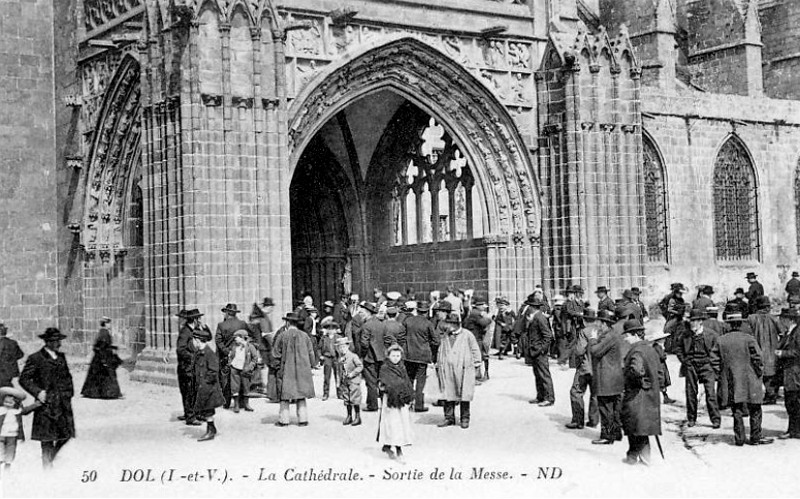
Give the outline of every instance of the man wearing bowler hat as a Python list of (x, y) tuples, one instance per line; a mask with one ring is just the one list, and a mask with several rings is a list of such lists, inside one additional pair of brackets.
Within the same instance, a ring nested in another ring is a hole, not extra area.
[(790, 307), (797, 306), (800, 302), (800, 278), (800, 273), (793, 270), (791, 279), (786, 284), (785, 290), (787, 294), (787, 300)]
[(414, 412), (425, 412), (429, 411), (424, 402), (424, 389), (427, 378), (427, 367), (435, 360), (440, 342), (440, 338), (427, 316), (429, 306), (427, 302), (412, 302), (410, 306), (411, 316), (406, 319), (406, 356), (405, 363), (408, 374), (415, 392), (414, 407)]
[(747, 272), (746, 277), (749, 284), (749, 288), (745, 295), (750, 306), (749, 312), (752, 313), (756, 311), (756, 301), (758, 297), (766, 295), (765, 294), (763, 286), (757, 279), (757, 275), (753, 272)]
[(202, 327), (200, 319), (203, 315), (198, 309), (184, 310), (175, 315), (180, 319), (179, 331), (176, 344), (178, 385), (182, 399), (183, 413), (178, 419), (193, 427), (201, 424), (194, 416), (194, 407), (195, 391), (193, 365), (195, 351), (193, 340), (193, 332)]
[(217, 353), (219, 360), (219, 368), (220, 383), (225, 401), (224, 408), (228, 409), (231, 405), (232, 396), (230, 382), (230, 366), (228, 361), (229, 355), (234, 343), (234, 336), (236, 331), (243, 330), (249, 332), (249, 327), (247, 323), (239, 319), (237, 315), (240, 311), (236, 304), (229, 303), (222, 310), (224, 317), (223, 321), (218, 324), (214, 338), (217, 348)]
[(529, 307), (526, 317), (527, 327), (526, 332), (528, 339), (526, 356), (533, 368), (536, 391), (536, 398), (528, 402), (536, 404), (540, 407), (548, 407), (554, 404), (555, 397), (552, 379), (549, 367), (549, 355), (550, 345), (553, 340), (553, 334), (548, 320), (542, 309), (545, 305), (543, 301), (538, 298), (534, 298), (526, 303)]
[(731, 332), (720, 337), (711, 354), (711, 364), (720, 381), (720, 403), (722, 407), (732, 407), (734, 423), (734, 443), (738, 446), (745, 445), (744, 413), (749, 414), (750, 422), (750, 445), (763, 445), (772, 443), (774, 439), (762, 437), (762, 404), (764, 397), (764, 390), (762, 382), (762, 370), (761, 353), (755, 338), (741, 331), (742, 317), (740, 313), (730, 313), (725, 321), (731, 325)]
[(711, 297), (714, 293), (713, 287), (708, 285), (704, 285), (699, 287), (698, 291), (698, 295), (692, 304), (692, 309), (697, 310), (706, 311), (708, 307), (713, 307), (714, 304)]
[(607, 310), (598, 312), (598, 328), (591, 331), (588, 341), (588, 347), (592, 357), (592, 375), (593, 391), (597, 395), (601, 426), (600, 438), (592, 441), (593, 444), (606, 445), (622, 439), (622, 431), (619, 418), (621, 398), (624, 387), (624, 382), (622, 369), (623, 363), (623, 342), (620, 332), (610, 325), (616, 322), (616, 316)]
[[(590, 427), (595, 427), (599, 421), (599, 414), (597, 400), (592, 383), (592, 361), (591, 354), (588, 348), (589, 343), (585, 328), (579, 334), (575, 344), (573, 359), (576, 369), (570, 393), (572, 416), (571, 422), (565, 425), (569, 429), (583, 429), (585, 422)], [(588, 329), (594, 328), (598, 313), (594, 310), (586, 308), (584, 315), (584, 320)], [(584, 395), (588, 388), (590, 396), (588, 418), (587, 423), (584, 401)], [(601, 313), (605, 320), (614, 320), (607, 310)]]
[(766, 392), (763, 404), (767, 405), (776, 404), (780, 382), (777, 369), (777, 363), (775, 353), (784, 330), (778, 318), (770, 313), (771, 304), (768, 296), (761, 296), (755, 297), (755, 302), (751, 304), (751, 313), (745, 321), (749, 326), (761, 350), (762, 372)]
[(714, 429), (719, 428), (721, 419), (716, 392), (716, 384), (717, 378), (711, 363), (711, 353), (718, 341), (719, 335), (715, 332), (704, 327), (704, 323), (708, 317), (704, 310), (694, 309), (689, 317), (690, 327), (678, 341), (677, 350), (677, 356), (681, 363), (680, 376), (685, 378), (686, 394), (687, 426), (695, 426), (697, 418), (699, 387), (700, 383), (704, 386), (705, 392), (707, 411)]
[(608, 296), (609, 291), (606, 286), (599, 286), (596, 290), (596, 294), (598, 298), (598, 302), (597, 311), (603, 310), (607, 310), (614, 313), (616, 306), (614, 300)]
[(483, 378), (479, 381), (485, 381), (489, 380), (489, 347), (487, 344), (487, 337), (488, 329), (491, 324), (492, 320), (488, 313), (488, 306), (486, 302), (482, 300), (476, 300), (463, 323), (463, 327), (471, 331), (478, 342), (481, 352), (484, 367)]
[(28, 357), (19, 380), (20, 386), (44, 406), (34, 413), (31, 439), (41, 441), (42, 455), (42, 462), (45, 469), (50, 468), (58, 452), (75, 434), (74, 418), (71, 403), (74, 393), (73, 380), (64, 354), (60, 352), (61, 340), (67, 338), (57, 328), (51, 327), (39, 336), (45, 343), (44, 347)]

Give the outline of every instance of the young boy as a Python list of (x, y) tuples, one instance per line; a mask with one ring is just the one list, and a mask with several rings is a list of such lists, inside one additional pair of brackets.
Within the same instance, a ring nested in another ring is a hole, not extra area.
[(22, 416), (31, 412), (37, 408), (36, 404), (23, 408), (21, 407), (21, 403), (28, 395), (21, 390), (11, 387), (2, 387), (0, 390), (0, 398), (2, 401), (2, 407), (0, 407), (0, 464), (4, 465), (0, 473), (0, 477), (9, 471), (11, 464), (14, 460), (16, 452), (17, 440), (24, 441), (24, 436), (22, 420)]
[(194, 378), (196, 390), (194, 412), (196, 416), (204, 418), (207, 423), (207, 432), (197, 441), (206, 441), (214, 439), (217, 433), (214, 418), (216, 408), (223, 406), (225, 402), (219, 380), (219, 360), (217, 354), (211, 343), (212, 335), (208, 328), (201, 328), (193, 331), (193, 342), (195, 349), (195, 355), (193, 365)]
[(320, 360), (323, 366), (324, 379), (323, 382), (323, 402), (329, 398), (331, 373), (333, 373), (337, 387), (339, 380), (339, 374), (335, 368), (336, 362), (338, 357), (336, 343), (336, 339), (341, 336), (340, 326), (335, 322), (330, 315), (322, 320), (321, 324), (323, 332), (320, 343)]
[[(347, 417), (342, 424), (356, 426), (361, 425), (360, 408), (362, 397), (361, 388), (363, 364), (360, 358), (350, 350), (350, 340), (345, 337), (336, 339), (335, 344), (340, 356), (337, 364), (339, 385), (338, 396), (344, 401), (347, 412)], [(355, 411), (355, 418), (353, 418), (353, 411)]]
[(255, 370), (258, 357), (258, 353), (254, 345), (249, 342), (249, 333), (244, 330), (239, 330), (234, 333), (234, 345), (229, 354), (229, 364), (231, 368), (230, 378), (231, 390), (235, 397), (233, 405), (233, 412), (238, 413), (240, 408), (249, 412), (253, 411), (248, 402), (248, 398), (250, 381)]

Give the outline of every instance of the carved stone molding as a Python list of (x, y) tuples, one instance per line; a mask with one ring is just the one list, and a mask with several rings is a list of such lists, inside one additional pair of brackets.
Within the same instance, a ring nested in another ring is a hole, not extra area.
[(211, 107), (218, 107), (222, 105), (222, 95), (206, 94), (201, 94), (201, 100), (203, 105)]
[(280, 103), (280, 100), (275, 98), (262, 98), (262, 107), (265, 109), (273, 109), (278, 107)]
[(232, 96), (232, 104), (234, 107), (245, 108), (249, 109), (253, 107), (254, 100), (252, 97), (248, 97)]
[(331, 71), (321, 83), (293, 102), (291, 112), (289, 149), (293, 153), (307, 142), (336, 108), (352, 100), (381, 83), (413, 93), (444, 117), (455, 130), (462, 147), (472, 155), (471, 163), (485, 182), (486, 196), (493, 197), (498, 227), (503, 232), (524, 231), (529, 228), (538, 232), (541, 220), (541, 208), (534, 179), (528, 174), (532, 170), (526, 148), (509, 113), (487, 89), (462, 67), (424, 43), (412, 38), (403, 38), (378, 47)]

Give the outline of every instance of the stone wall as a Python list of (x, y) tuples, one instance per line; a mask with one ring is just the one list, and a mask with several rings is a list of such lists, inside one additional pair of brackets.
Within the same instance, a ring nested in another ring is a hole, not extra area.
[(800, 99), (800, 28), (800, 0), (769, 0), (761, 2), (760, 11), (760, 16), (762, 28), (762, 39), (764, 46), (762, 50), (765, 93), (770, 97)]
[(0, 2), (0, 235), (0, 322), (7, 324), (11, 335), (24, 341), (32, 340), (46, 327), (55, 325), (58, 317), (56, 232), (58, 228), (56, 213), (56, 182), (53, 115), (54, 109), (52, 51), (53, 2), (46, 0), (30, 0), (23, 2)]

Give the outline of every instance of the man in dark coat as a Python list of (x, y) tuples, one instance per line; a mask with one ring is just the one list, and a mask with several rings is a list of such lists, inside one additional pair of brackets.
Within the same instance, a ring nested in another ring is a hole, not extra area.
[(743, 288), (737, 288), (734, 293), (734, 298), (728, 301), (723, 312), (723, 320), (726, 320), (729, 313), (740, 313), (745, 320), (749, 315), (749, 305), (745, 297), (745, 293)]
[(793, 271), (791, 279), (787, 283), (785, 289), (787, 296), (787, 300), (790, 307), (797, 306), (800, 302), (800, 279), (797, 279), (800, 275), (797, 271)]
[(203, 316), (197, 308), (190, 310), (182, 310), (176, 315), (181, 321), (179, 332), (176, 343), (177, 365), (178, 384), (181, 395), (184, 413), (177, 419), (185, 421), (186, 425), (197, 426), (201, 424), (194, 416), (194, 407), (195, 391), (193, 365), (195, 351), (193, 337), (194, 330), (200, 328), (199, 319)]
[(41, 442), (43, 467), (50, 468), (57, 454), (67, 441), (75, 436), (74, 418), (71, 403), (74, 393), (73, 380), (64, 354), (60, 352), (61, 340), (67, 337), (56, 328), (47, 328), (45, 332), (39, 336), (46, 344), (41, 350), (29, 355), (19, 379), (20, 386), (33, 396), (43, 406), (34, 413), (31, 439)]
[(508, 355), (512, 348), (512, 344), (513, 332), (516, 320), (516, 315), (510, 306), (510, 302), (505, 297), (498, 297), (496, 300), (498, 311), (494, 319), (495, 325), (495, 337), (500, 339), (500, 347), (497, 352), (498, 360), (502, 360), (504, 355)]
[(661, 300), (659, 305), (666, 322), (664, 327), (664, 331), (671, 336), (665, 342), (665, 350), (669, 353), (675, 352), (679, 337), (684, 333), (684, 317), (687, 305), (683, 297), (683, 293), (687, 291), (682, 283), (673, 283), (671, 286), (671, 293)]
[(387, 347), (396, 342), (395, 338), (387, 334), (386, 325), (375, 316), (378, 311), (377, 305), (366, 302), (361, 305), (365, 320), (361, 330), (360, 341), (364, 367), (363, 373), (365, 378), (367, 389), (367, 405), (364, 412), (377, 412), (378, 390), (377, 383), (381, 366), (385, 358), (385, 351)]
[(526, 304), (530, 306), (527, 313), (527, 322), (528, 350), (527, 354), (533, 367), (537, 397), (529, 402), (540, 407), (546, 407), (554, 405), (555, 395), (551, 374), (549, 368), (549, 354), (550, 344), (553, 340), (553, 334), (547, 317), (542, 310), (545, 304), (542, 300), (535, 298)]
[(624, 396), (622, 401), (621, 416), (622, 425), (629, 442), (629, 447), (624, 462), (632, 465), (640, 462), (646, 465), (650, 463), (650, 449), (649, 436), (657, 436), (661, 434), (659, 359), (655, 349), (647, 342), (643, 341), (644, 328), (636, 319), (627, 321), (624, 325), (623, 339), (630, 347), (624, 361)]
[(698, 310), (706, 312), (708, 307), (712, 307), (715, 305), (710, 297), (714, 294), (714, 290), (712, 286), (704, 285), (699, 288), (697, 297), (692, 304), (692, 310)]
[(613, 299), (608, 296), (609, 291), (606, 286), (599, 286), (596, 291), (596, 294), (598, 298), (598, 302), (597, 311), (603, 310), (607, 310), (614, 313), (616, 309), (616, 305)]
[(800, 333), (797, 326), (800, 321), (800, 311), (793, 307), (783, 309), (781, 313), (781, 321), (788, 332), (782, 338), (778, 350), (775, 352), (783, 374), (785, 405), (788, 417), (788, 428), (786, 433), (782, 434), (779, 438), (783, 439), (792, 438), (800, 438)]
[(566, 365), (572, 354), (572, 350), (578, 334), (585, 326), (583, 319), (585, 304), (582, 299), (583, 291), (581, 286), (576, 285), (566, 289), (567, 300), (562, 308), (561, 316), (564, 339), (559, 346), (559, 357), (558, 361), (559, 365)]
[(641, 316), (641, 320), (643, 323), (645, 318), (650, 318), (646, 307), (641, 300), (641, 292), (640, 288), (636, 287), (632, 287), (630, 290), (631, 299), (632, 303), (633, 303), (639, 307)]
[(463, 323), (463, 327), (473, 333), (473, 335), (478, 342), (481, 352), (482, 359), (484, 366), (484, 372), (481, 381), (485, 381), (489, 380), (489, 348), (486, 336), (492, 320), (488, 313), (486, 301), (476, 300)]
[(220, 365), (217, 354), (211, 344), (212, 336), (207, 328), (200, 327), (193, 330), (194, 357), (193, 364), (194, 384), (196, 389), (193, 413), (198, 417), (206, 421), (207, 425), (206, 433), (197, 440), (204, 441), (213, 440), (217, 433), (214, 418), (216, 408), (221, 407), (225, 403), (219, 380)]
[(273, 356), (278, 362), (279, 368), (276, 376), (279, 383), (278, 395), (280, 400), (279, 419), (275, 424), (280, 427), (288, 426), (290, 405), (295, 402), (298, 420), (298, 426), (308, 426), (307, 399), (315, 396), (312, 372), (312, 367), (318, 362), (312, 342), (309, 336), (298, 328), (304, 323), (297, 313), (289, 313), (284, 318), (288, 327), (276, 338), (273, 349)]
[(12, 380), (20, 375), (18, 361), (23, 358), (24, 354), (16, 341), (7, 337), (7, 328), (4, 324), (0, 323), (0, 387), (7, 386), (12, 386)]
[(228, 361), (229, 355), (234, 343), (234, 335), (236, 331), (241, 330), (249, 332), (249, 327), (247, 323), (239, 319), (237, 315), (240, 311), (236, 304), (229, 303), (222, 310), (224, 317), (223, 321), (218, 324), (214, 340), (215, 340), (217, 353), (219, 361), (219, 367), (220, 383), (225, 401), (224, 408), (228, 409), (231, 404), (232, 396), (230, 382), (230, 367)]
[(680, 376), (685, 377), (686, 395), (687, 422), (688, 426), (695, 426), (697, 418), (699, 384), (704, 385), (708, 414), (715, 429), (720, 427), (721, 418), (716, 395), (716, 376), (711, 364), (711, 353), (717, 342), (719, 337), (714, 331), (706, 330), (703, 324), (707, 317), (706, 312), (696, 309), (691, 311), (690, 320), (690, 329), (678, 341), (677, 356), (681, 363)]
[(411, 315), (405, 320), (406, 332), (406, 369), (415, 391), (414, 412), (425, 412), (429, 410), (424, 403), (424, 388), (426, 383), (428, 365), (432, 363), (435, 358), (434, 352), (438, 352), (440, 337), (434, 330), (433, 325), (427, 317), (428, 305), (425, 301), (409, 307)]
[[(572, 413), (572, 421), (565, 426), (569, 429), (583, 429), (586, 415), (583, 397), (588, 388), (590, 395), (589, 409), (587, 426), (594, 427), (599, 423), (599, 412), (597, 399), (592, 382), (592, 358), (589, 349), (589, 340), (586, 334), (587, 329), (596, 327), (594, 324), (598, 314), (593, 309), (586, 309), (584, 318), (587, 328), (579, 332), (574, 349), (574, 363), (576, 369), (572, 386), (570, 390), (570, 397)], [(604, 322), (613, 320), (613, 315), (607, 310), (599, 314)]]
[(747, 321), (758, 344), (761, 351), (761, 358), (763, 366), (763, 379), (765, 386), (765, 394), (764, 405), (776, 404), (780, 382), (777, 369), (777, 360), (775, 354), (779, 344), (779, 339), (783, 332), (783, 328), (778, 318), (770, 314), (770, 301), (768, 296), (758, 296), (752, 306)]
[(745, 433), (743, 416), (746, 410), (750, 418), (750, 445), (760, 445), (773, 443), (773, 439), (763, 438), (761, 430), (762, 416), (762, 404), (764, 396), (762, 380), (762, 368), (761, 353), (755, 338), (740, 331), (742, 319), (740, 313), (729, 314), (727, 321), (731, 326), (731, 332), (721, 337), (711, 353), (712, 365), (720, 380), (720, 402), (723, 407), (732, 407), (734, 422), (735, 444), (741, 447), (745, 442)]
[(758, 308), (757, 298), (765, 295), (763, 285), (757, 280), (757, 276), (754, 272), (750, 272), (745, 276), (749, 284), (749, 288), (745, 295), (750, 306), (749, 312), (752, 313), (756, 312)]
[(623, 353), (622, 337), (615, 327), (608, 327), (613, 317), (608, 311), (598, 312), (598, 327), (592, 331), (589, 337), (589, 349), (592, 356), (592, 366), (593, 372), (592, 379), (594, 392), (597, 396), (601, 423), (601, 431), (600, 438), (592, 441), (593, 444), (613, 444), (615, 440), (622, 440), (622, 431), (619, 418), (621, 396), (624, 386), (624, 381), (622, 369)]
[(386, 308), (386, 315), (387, 319), (384, 322), (387, 336), (393, 337), (396, 343), (403, 347), (404, 351), (406, 350), (407, 342), (407, 329), (403, 322), (400, 321), (400, 314), (398, 308), (395, 306), (391, 306)]

